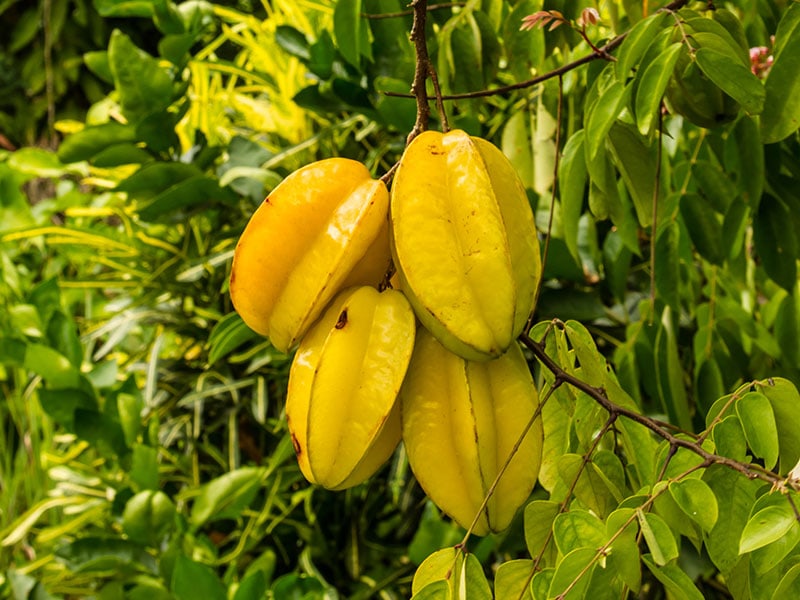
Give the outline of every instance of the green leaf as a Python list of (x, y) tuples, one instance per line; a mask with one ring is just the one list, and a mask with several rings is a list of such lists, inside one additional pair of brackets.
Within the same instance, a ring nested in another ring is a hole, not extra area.
[(289, 54), (298, 58), (305, 62), (309, 61), (311, 57), (308, 40), (302, 32), (288, 25), (279, 25), (275, 31), (275, 40), (281, 48)]
[[(796, 521), (783, 536), (767, 545), (755, 550), (749, 555), (751, 571), (757, 574), (764, 574), (774, 570), (787, 556), (796, 555), (795, 549), (800, 541), (800, 523)], [(789, 499), (781, 493), (765, 493), (756, 502), (750, 514), (755, 514), (767, 508), (775, 507), (781, 510), (785, 510)]]
[(560, 512), (560, 504), (551, 500), (534, 500), (526, 505), (524, 511), (524, 529), (526, 546), (530, 555), (535, 556), (542, 552), (546, 542), (552, 544), (550, 534), (555, 518)]
[(678, 312), (680, 308), (680, 296), (681, 286), (679, 249), (680, 235), (680, 227), (676, 221), (670, 221), (658, 231), (655, 249), (655, 281), (658, 297), (662, 300), (674, 311)]
[(617, 80), (601, 93), (587, 112), (585, 129), (586, 133), (588, 156), (590, 161), (596, 157), (601, 146), (605, 144), (606, 138), (620, 113), (627, 102), (632, 89)]
[(143, 221), (156, 221), (168, 216), (177, 219), (176, 212), (183, 209), (190, 209), (197, 210), (205, 206), (209, 203), (226, 203), (232, 201), (235, 197), (232, 191), (227, 188), (220, 188), (215, 178), (209, 175), (191, 177), (177, 183), (158, 195), (144, 207), (139, 210), (139, 215)]
[(680, 211), (695, 247), (698, 253), (704, 258), (713, 264), (720, 265), (723, 259), (722, 240), (722, 227), (717, 214), (709, 203), (697, 194), (687, 193), (680, 198)]
[(176, 559), (171, 582), (171, 590), (177, 600), (194, 600), (201, 598), (208, 600), (226, 600), (227, 596), (226, 590), (223, 584), (211, 568), (206, 565), (198, 563), (180, 553)]
[[(739, 119), (734, 128), (734, 138), (740, 165), (740, 185), (744, 190), (744, 202), (753, 210), (757, 209), (763, 191), (765, 180), (765, 163), (764, 148), (760, 140), (759, 127), (759, 121), (743, 114)], [(762, 114), (761, 121), (765, 118)]]
[(772, 600), (780, 600), (800, 597), (800, 564), (795, 564), (787, 571), (774, 591), (772, 595)]
[(742, 425), (748, 444), (755, 456), (764, 460), (764, 464), (767, 469), (772, 469), (778, 461), (779, 455), (779, 444), (777, 427), (774, 414), (768, 398), (759, 392), (747, 392), (736, 403), (736, 411)]
[(418, 591), (412, 595), (412, 600), (450, 600), (451, 596), (450, 589), (447, 581), (439, 580), (430, 583), (426, 585)]
[(718, 454), (743, 462), (746, 458), (747, 444), (742, 425), (737, 415), (729, 415), (716, 424), (712, 431), (713, 438)]
[(755, 499), (756, 491), (761, 487), (761, 483), (747, 478), (723, 466), (715, 465), (706, 470), (703, 478), (717, 497), (719, 518), (713, 529), (708, 533), (705, 541), (709, 556), (714, 564), (724, 575), (729, 573), (740, 559), (739, 548), (740, 539)]
[(603, 479), (592, 468), (582, 469), (583, 457), (576, 454), (564, 454), (557, 459), (559, 475), (566, 486), (570, 486), (577, 480), (574, 490), (575, 496), (589, 508), (602, 518), (609, 514), (617, 505), (616, 500)]
[(754, 235), (755, 249), (768, 276), (791, 294), (797, 284), (797, 267), (798, 245), (795, 229), (792, 225), (792, 215), (785, 203), (772, 195), (766, 193), (761, 200), (758, 212), (754, 221)]
[(587, 547), (595, 549), (603, 545), (606, 541), (606, 529), (603, 523), (591, 512), (579, 509), (572, 509), (567, 512), (562, 513), (557, 516), (553, 524), (553, 532), (555, 541), (559, 550), (563, 554), (567, 554), (577, 548)]
[(647, 49), (657, 36), (657, 33), (667, 24), (667, 12), (657, 12), (649, 17), (638, 22), (628, 33), (618, 53), (616, 67), (617, 78), (621, 81), (625, 81), (631, 69), (637, 65)]
[(641, 572), (640, 553), (638, 541), (638, 529), (635, 517), (636, 510), (632, 508), (620, 508), (611, 513), (606, 523), (606, 532), (608, 539), (614, 538), (610, 547), (610, 552), (607, 557), (609, 569), (616, 570), (623, 582), (635, 592), (639, 591), (641, 584)]
[(473, 554), (467, 554), (461, 563), (456, 569), (451, 580), (453, 590), (452, 594), (454, 598), (463, 598), (468, 597), (475, 600), (492, 600), (492, 592), (481, 564), (477, 557)]
[(636, 122), (641, 135), (647, 135), (651, 132), (661, 110), (662, 99), (673, 72), (676, 62), (684, 45), (676, 42), (670, 45), (654, 60), (648, 65), (640, 79), (636, 92), (635, 105)]
[(580, 364), (582, 376), (588, 383), (598, 386), (605, 381), (607, 372), (606, 360), (600, 353), (590, 333), (582, 323), (574, 320), (567, 320), (564, 326), (564, 330)]
[(669, 491), (672, 497), (683, 512), (702, 527), (706, 531), (710, 531), (716, 524), (719, 516), (717, 500), (712, 490), (703, 480), (695, 478), (687, 478), (669, 484)]
[(674, 564), (664, 565), (658, 565), (654, 558), (649, 555), (644, 555), (642, 559), (644, 563), (658, 581), (662, 583), (669, 594), (669, 597), (673, 600), (704, 600), (704, 596), (694, 584), (691, 578), (678, 566)]
[(262, 600), (266, 597), (267, 591), (267, 580), (263, 571), (258, 570), (252, 572), (242, 580), (233, 596), (232, 600)]
[(780, 453), (779, 473), (785, 474), (794, 467), (800, 457), (800, 394), (794, 384), (785, 378), (777, 377), (756, 383), (756, 389), (765, 395), (769, 400), (773, 410), (777, 429)]
[(561, 205), (561, 220), (564, 236), (564, 240), (569, 251), (579, 265), (581, 261), (578, 248), (578, 238), (579, 220), (583, 209), (587, 176), (587, 169), (584, 148), (584, 130), (579, 130), (569, 138), (563, 152), (559, 167), (559, 194)]
[(663, 566), (679, 556), (676, 539), (672, 531), (663, 519), (654, 513), (645, 513), (637, 508), (637, 516), (642, 534), (652, 555), (654, 561), (658, 566)]
[(264, 473), (264, 469), (253, 467), (243, 467), (218, 477), (201, 487), (192, 507), (190, 518), (191, 523), (197, 528), (211, 520), (238, 518), (241, 512), (253, 499), (257, 493)]
[(749, 206), (743, 202), (735, 199), (726, 210), (722, 226), (722, 239), (721, 244), (723, 253), (726, 258), (731, 260), (737, 257), (745, 247), (745, 237), (750, 225), (750, 216), (751, 212)]
[(765, 88), (761, 81), (746, 67), (742, 65), (739, 61), (733, 60), (726, 54), (721, 53), (714, 49), (701, 46), (696, 52), (695, 57), (698, 65), (703, 72), (714, 84), (740, 104), (748, 114), (753, 115), (761, 114), (765, 103)]
[(757, 549), (776, 541), (786, 534), (796, 523), (796, 518), (788, 501), (781, 505), (769, 506), (759, 511), (749, 519), (742, 533), (739, 544), (739, 552), (743, 554)]
[(362, 56), (370, 57), (369, 28), (363, 23), (362, 12), (362, 0), (338, 0), (334, 9), (333, 20), (333, 27), (334, 37), (340, 52), (347, 62), (359, 69)]
[(652, 224), (653, 220), (652, 210), (654, 190), (657, 183), (656, 176), (656, 163), (654, 154), (644, 141), (638, 131), (633, 126), (617, 122), (608, 133), (608, 139), (615, 163), (631, 196), (640, 225), (646, 227)]
[(798, 322), (798, 299), (793, 295), (786, 295), (781, 301), (774, 322), (774, 335), (783, 354), (784, 360), (791, 364), (800, 364), (800, 325)]
[(66, 137), (59, 147), (57, 153), (60, 160), (64, 163), (72, 163), (90, 159), (109, 147), (122, 143), (136, 141), (136, 129), (132, 125), (109, 122), (104, 124), (89, 126)]
[(430, 584), (436, 582), (447, 579), (449, 575), (455, 572), (457, 562), (460, 558), (460, 553), (455, 547), (447, 547), (439, 550), (428, 556), (417, 569), (414, 575), (412, 586), (412, 594), (416, 594)]
[(765, 83), (766, 95), (761, 123), (761, 138), (764, 143), (769, 144), (781, 141), (800, 128), (800, 27), (796, 26), (798, 9), (793, 4), (791, 9), (786, 11), (784, 19), (792, 19), (793, 27), (779, 27), (775, 42), (777, 53)]
[(153, 545), (157, 544), (169, 529), (173, 527), (176, 510), (175, 506), (166, 494), (160, 491), (146, 490), (135, 495), (126, 502), (122, 517), (122, 527), (129, 539), (139, 543)]
[[(592, 548), (578, 548), (565, 556), (557, 566), (550, 585), (548, 598), (559, 596), (566, 600), (575, 600), (583, 597), (591, 578), (592, 572), (596, 566), (597, 550)], [(570, 591), (562, 596), (567, 589), (569, 587)]]
[(533, 600), (529, 585), (529, 580), (534, 572), (533, 565), (533, 560), (527, 559), (517, 559), (515, 560), (507, 560), (500, 564), (495, 574), (494, 587), (494, 596), (496, 599), (503, 598), (512, 598), (516, 600)]
[(208, 364), (213, 364), (225, 357), (247, 341), (257, 339), (259, 336), (248, 327), (237, 313), (232, 312), (222, 318), (214, 327), (209, 335), (208, 341), (209, 345)]
[(689, 411), (689, 404), (683, 379), (684, 373), (678, 348), (678, 343), (672, 319), (672, 313), (669, 307), (665, 307), (662, 316), (658, 329), (655, 352), (656, 372), (659, 394), (665, 410), (669, 416), (672, 423), (687, 431), (691, 431), (691, 417)]
[(171, 104), (173, 87), (172, 78), (167, 71), (160, 66), (157, 60), (136, 46), (127, 35), (117, 30), (113, 30), (109, 44), (109, 62), (115, 85), (125, 115), (133, 122), (141, 120), (146, 114), (163, 111)]

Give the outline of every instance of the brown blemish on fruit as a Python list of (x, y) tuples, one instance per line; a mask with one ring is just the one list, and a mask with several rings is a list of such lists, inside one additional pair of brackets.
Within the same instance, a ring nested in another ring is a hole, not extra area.
[(335, 325), (335, 329), (343, 329), (347, 323), (348, 319), (347, 313), (347, 309), (344, 309), (340, 314), (337, 321)]
[(302, 453), (302, 449), (300, 444), (295, 434), (293, 432), (291, 435), (291, 440), (295, 454), (299, 457)]

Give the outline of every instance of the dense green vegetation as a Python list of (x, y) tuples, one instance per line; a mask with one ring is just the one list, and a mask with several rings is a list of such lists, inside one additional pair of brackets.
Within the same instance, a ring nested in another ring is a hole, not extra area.
[[(325, 156), (347, 156), (364, 162), (377, 177), (396, 164), (416, 119), (416, 104), (408, 94), (418, 57), (408, 38), (413, 20), (404, 0), (242, 0), (225, 2), (150, 0), (8, 0), (0, 6), (0, 303), (0, 598), (32, 598), (408, 598), (415, 570), (429, 555), (460, 543), (465, 533), (424, 498), (401, 451), (368, 483), (338, 494), (307, 485), (297, 466), (282, 414), (290, 358), (250, 331), (233, 311), (226, 291), (231, 258), (240, 232), (267, 192), (296, 168)], [(548, 238), (545, 280), (527, 350), (545, 405), (546, 458), (532, 500), (506, 533), (466, 541), (469, 597), (488, 598), (487, 577), (499, 598), (519, 597), (536, 571), (527, 597), (552, 598), (570, 586), (569, 597), (788, 598), (798, 595), (800, 568), (798, 478), (790, 473), (800, 456), (800, 307), (797, 266), (800, 255), (800, 121), (800, 4), (786, 0), (716, 2), (740, 21), (742, 51), (756, 47), (754, 74), (725, 54), (729, 36), (712, 27), (687, 33), (677, 13), (655, 13), (666, 1), (471, 0), (430, 9), (426, 41), (445, 96), (495, 88), (495, 93), (444, 100), (450, 126), (492, 140), (511, 158), (528, 188), (542, 242)], [(707, 129), (675, 114), (679, 99), (663, 104), (670, 74), (681, 60), (691, 61), (737, 102), (729, 121)], [(593, 57), (535, 85), (514, 86), (588, 56)], [(554, 358), (560, 371), (547, 370), (536, 348)], [(541, 10), (538, 25), (522, 30), (523, 18)], [(598, 8), (599, 23), (587, 18), (586, 8)], [(580, 391), (573, 379), (604, 390)], [(442, 127), (432, 102), (431, 128)], [(603, 397), (625, 411), (608, 413)]]

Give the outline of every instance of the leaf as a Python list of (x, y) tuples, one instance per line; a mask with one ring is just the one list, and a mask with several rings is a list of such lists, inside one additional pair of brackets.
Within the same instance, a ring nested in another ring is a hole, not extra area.
[(772, 600), (780, 600), (800, 597), (800, 564), (795, 564), (787, 571), (774, 591), (772, 595)]
[(182, 554), (177, 555), (172, 576), (171, 590), (177, 600), (194, 600), (201, 598), (208, 600), (226, 600), (227, 596), (225, 587), (211, 568), (206, 565), (195, 562)]
[(688, 478), (669, 483), (669, 493), (683, 512), (702, 527), (706, 531), (710, 531), (717, 522), (719, 514), (717, 501), (712, 490), (703, 480), (695, 478)]
[(88, 126), (81, 130), (66, 137), (59, 147), (57, 153), (59, 159), (64, 163), (72, 163), (90, 159), (107, 148), (120, 143), (136, 141), (136, 128), (130, 125), (111, 122), (98, 125)]
[(593, 105), (589, 108), (585, 126), (588, 155), (590, 161), (595, 158), (600, 148), (605, 143), (606, 138), (620, 113), (626, 104), (632, 88), (616, 81), (599, 95)]
[(263, 600), (267, 595), (267, 580), (263, 571), (259, 570), (252, 572), (242, 580), (233, 596), (232, 600)]
[(701, 47), (695, 51), (696, 62), (705, 75), (724, 92), (730, 96), (740, 104), (749, 115), (758, 115), (762, 113), (765, 102), (765, 89), (763, 84), (749, 69), (727, 55), (707, 47)]
[(598, 386), (605, 381), (607, 372), (606, 360), (599, 352), (592, 336), (583, 324), (574, 320), (569, 320), (565, 322), (564, 330), (580, 364), (583, 378), (592, 385)]
[(431, 583), (447, 579), (449, 575), (455, 572), (457, 562), (461, 556), (460, 552), (454, 547), (448, 547), (438, 550), (430, 555), (422, 562), (415, 572), (412, 584), (412, 594), (416, 594)]
[(662, 402), (671, 422), (688, 431), (691, 430), (691, 419), (689, 411), (689, 405), (683, 378), (684, 373), (681, 362), (676, 335), (672, 319), (672, 313), (669, 307), (665, 307), (662, 316), (658, 329), (656, 341), (655, 358), (658, 389)]
[(674, 564), (661, 566), (654, 562), (654, 558), (648, 555), (643, 555), (642, 560), (647, 567), (656, 578), (664, 586), (672, 600), (704, 600), (704, 596), (697, 588), (690, 577), (681, 568)]
[(412, 595), (412, 600), (450, 600), (451, 596), (448, 582), (442, 580), (438, 580), (428, 584), (417, 592)]
[(162, 111), (172, 103), (172, 79), (168, 72), (160, 66), (157, 60), (136, 46), (127, 35), (118, 30), (113, 30), (109, 44), (109, 62), (115, 85), (123, 111), (130, 121), (134, 122), (142, 119), (145, 115)]
[(275, 42), (285, 51), (289, 54), (298, 58), (305, 62), (311, 60), (311, 54), (306, 36), (300, 31), (288, 25), (279, 25), (275, 31)]
[(338, 0), (334, 9), (333, 20), (333, 27), (334, 37), (340, 52), (347, 62), (359, 69), (362, 55), (370, 58), (369, 29), (363, 24), (362, 12), (362, 0)]
[(798, 322), (798, 303), (797, 298), (793, 295), (786, 295), (781, 301), (774, 322), (774, 335), (783, 354), (784, 360), (791, 364), (796, 364), (800, 363), (800, 325)]
[(640, 79), (636, 92), (635, 105), (636, 122), (641, 135), (647, 135), (652, 131), (653, 125), (657, 121), (661, 108), (662, 100), (683, 46), (682, 44), (677, 42), (670, 45), (654, 60), (648, 65)]
[(658, 297), (662, 300), (673, 310), (677, 312), (680, 308), (680, 291), (681, 286), (679, 250), (680, 228), (676, 221), (670, 221), (658, 233), (655, 248), (655, 281)]
[[(582, 598), (591, 578), (591, 574), (596, 565), (596, 549), (588, 548), (578, 548), (568, 554), (561, 560), (556, 569), (550, 584), (548, 599), (557, 596), (571, 600)], [(570, 591), (561, 597), (568, 587), (570, 587)]]
[(623, 582), (635, 592), (639, 591), (641, 584), (641, 573), (640, 552), (637, 537), (638, 532), (637, 521), (634, 517), (636, 510), (632, 508), (620, 508), (611, 513), (606, 523), (606, 532), (609, 539), (614, 538), (607, 559), (609, 569), (616, 570)]
[[(795, 6), (785, 13), (784, 19), (793, 19), (794, 27), (779, 28), (775, 41), (777, 53), (765, 83), (766, 94), (761, 122), (761, 138), (764, 143), (769, 144), (781, 141), (800, 128), (800, 27), (796, 26), (797, 15), (800, 10)], [(782, 18), (781, 25), (785, 24)]]
[(754, 220), (754, 236), (755, 248), (767, 275), (791, 294), (797, 284), (797, 266), (798, 244), (795, 230), (792, 224), (792, 216), (785, 203), (770, 194), (765, 194), (761, 200), (758, 212)]
[(190, 518), (191, 523), (197, 527), (201, 526), (211, 520), (238, 518), (241, 512), (254, 498), (261, 484), (261, 480), (265, 470), (261, 468), (251, 467), (243, 467), (225, 474), (207, 483), (201, 487), (192, 507)]
[(727, 575), (740, 559), (739, 550), (740, 539), (755, 499), (756, 490), (762, 486), (760, 482), (751, 480), (721, 465), (714, 465), (706, 470), (703, 478), (717, 497), (719, 517), (717, 523), (707, 535), (705, 540), (710, 559), (723, 575)]
[(696, 250), (701, 256), (713, 264), (720, 265), (723, 259), (722, 240), (722, 227), (717, 214), (708, 202), (697, 194), (688, 193), (683, 195), (680, 200), (680, 211)]
[(766, 396), (769, 400), (774, 413), (778, 436), (780, 461), (779, 466), (779, 472), (784, 475), (800, 460), (800, 394), (794, 384), (785, 378), (777, 377), (756, 383), (756, 389)]
[(545, 543), (552, 542), (550, 535), (554, 520), (560, 512), (560, 504), (551, 500), (534, 500), (526, 505), (524, 511), (524, 529), (526, 546), (530, 555), (535, 556), (542, 552)]
[[(786, 557), (797, 554), (794, 550), (800, 541), (800, 525), (795, 518), (795, 522), (783, 536), (767, 545), (753, 551), (749, 556), (751, 572), (761, 575), (775, 570)], [(751, 511), (751, 516), (767, 508), (774, 507), (784, 510), (788, 503), (788, 498), (782, 494), (769, 492), (758, 498)]]
[(676, 539), (672, 531), (663, 519), (654, 513), (646, 513), (637, 508), (637, 516), (642, 534), (652, 555), (653, 559), (657, 565), (661, 566), (665, 565), (679, 556)]
[(583, 208), (587, 178), (587, 169), (584, 154), (584, 130), (579, 130), (569, 138), (563, 152), (559, 167), (559, 194), (561, 205), (561, 221), (566, 245), (570, 253), (577, 263), (581, 263), (578, 247), (578, 235), (579, 221)]
[(567, 512), (562, 513), (557, 516), (553, 524), (553, 533), (556, 544), (560, 552), (565, 555), (578, 548), (591, 548), (595, 549), (601, 546), (607, 541), (605, 527), (597, 517), (589, 511), (578, 509), (572, 509)]
[(232, 312), (222, 318), (214, 327), (209, 335), (208, 341), (209, 345), (208, 362), (210, 365), (225, 357), (246, 342), (260, 337), (248, 327), (237, 313)]
[(604, 480), (591, 468), (581, 469), (583, 462), (582, 456), (575, 454), (564, 454), (557, 459), (559, 473), (565, 485), (570, 486), (577, 480), (574, 490), (575, 496), (589, 508), (602, 518), (609, 514), (618, 505)]
[(652, 207), (654, 190), (657, 183), (656, 176), (656, 163), (654, 154), (646, 144), (637, 130), (632, 126), (616, 122), (607, 134), (614, 161), (631, 196), (640, 225), (645, 228), (653, 223)]
[(796, 523), (796, 518), (788, 501), (784, 505), (767, 507), (759, 511), (748, 520), (742, 533), (739, 544), (739, 552), (743, 554), (757, 549), (776, 541), (786, 534)]
[(138, 211), (142, 220), (150, 222), (160, 220), (166, 216), (179, 217), (173, 214), (182, 209), (190, 209), (197, 210), (209, 203), (225, 203), (234, 199), (235, 195), (227, 188), (220, 188), (215, 178), (209, 175), (202, 175), (188, 178), (175, 184), (156, 196), (152, 201)]
[(621, 81), (625, 81), (631, 69), (637, 65), (647, 49), (657, 36), (657, 32), (664, 27), (668, 13), (659, 11), (649, 17), (638, 22), (629, 32), (620, 49), (617, 57), (616, 70), (617, 78)]
[(533, 566), (533, 560), (527, 559), (518, 559), (503, 561), (496, 570), (494, 584), (494, 596), (496, 599), (505, 598), (512, 598), (516, 600), (532, 600), (531, 592), (528, 585), (528, 581), (534, 571)]
[(726, 210), (722, 226), (722, 238), (721, 245), (723, 254), (727, 259), (731, 260), (737, 257), (745, 247), (744, 239), (750, 224), (750, 216), (751, 212), (749, 206), (743, 202), (735, 199)]
[(768, 398), (759, 392), (747, 392), (736, 403), (736, 410), (743, 428), (748, 444), (756, 457), (763, 459), (765, 467), (770, 470), (778, 463), (779, 453), (779, 441), (775, 416)]
[[(741, 167), (739, 171), (741, 175), (740, 184), (744, 191), (744, 201), (752, 210), (756, 210), (762, 195), (765, 182), (765, 157), (764, 148), (759, 136), (759, 121), (745, 115), (738, 119), (734, 127), (734, 138)], [(764, 114), (759, 119), (763, 123)]]

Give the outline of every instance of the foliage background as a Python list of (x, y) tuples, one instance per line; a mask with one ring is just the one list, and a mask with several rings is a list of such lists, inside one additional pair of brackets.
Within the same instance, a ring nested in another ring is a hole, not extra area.
[[(0, 6), (0, 202), (0, 448), (0, 596), (10, 598), (410, 598), (412, 575), (428, 555), (461, 542), (463, 531), (441, 516), (416, 485), (401, 451), (370, 483), (340, 494), (309, 487), (298, 471), (281, 413), (289, 359), (248, 330), (232, 310), (225, 290), (233, 248), (251, 212), (284, 175), (313, 160), (334, 155), (356, 158), (380, 175), (396, 163), (415, 120), (414, 101), (380, 91), (408, 92), (415, 68), (410, 14), (379, 20), (361, 15), (404, 12), (401, 0), (204, 1), (6, 0)], [(623, 400), (650, 417), (674, 424), (690, 442), (786, 476), (800, 452), (799, 342), (797, 133), (764, 144), (753, 116), (708, 131), (666, 114), (662, 153), (656, 153), (656, 111), (647, 128), (622, 115), (624, 85), (635, 86), (657, 51), (636, 54), (628, 45), (628, 67), (614, 82), (601, 59), (530, 88), (447, 102), (451, 126), (494, 140), (511, 158), (526, 184), (541, 234), (552, 229), (537, 321), (559, 320), (547, 347), (572, 376), (605, 379), (588, 368), (599, 355), (613, 367)], [(545, 570), (537, 589), (581, 572), (587, 553), (565, 564), (563, 556), (607, 543), (620, 511), (653, 504), (624, 560), (582, 578), (618, 597), (631, 588), (644, 597), (768, 598), (796, 587), (800, 522), (788, 508), (796, 493), (770, 494), (770, 486), (706, 463), (695, 487), (714, 496), (692, 522), (659, 486), (701, 464), (693, 454), (640, 432), (627, 457), (604, 413), (589, 396), (561, 388), (543, 416), (550, 432), (541, 485), (508, 533), (467, 542), (490, 580), (502, 569), (528, 569), (541, 546)], [(428, 41), (444, 94), (456, 94), (522, 82), (593, 51), (573, 27), (519, 32), (522, 17), (545, 8), (574, 20), (594, 2), (472, 1), (429, 14)], [(787, 57), (798, 47), (794, 1), (722, 2), (740, 16), (749, 46), (767, 46), (783, 22)], [(597, 45), (629, 29), (666, 2), (600, 2), (601, 23), (587, 33)], [(574, 548), (546, 539), (561, 501), (575, 519)], [(742, 531), (764, 509), (768, 535), (755, 550), (739, 553)], [(765, 395), (777, 379), (780, 401), (752, 397), (730, 409), (747, 392)], [(796, 76), (780, 82), (787, 97), (800, 97)], [(661, 194), (653, 229), (650, 202), (656, 182)], [(544, 368), (534, 367), (543, 390), (554, 383)], [(576, 524), (590, 509), (596, 520), (582, 530)], [(592, 476), (574, 472), (575, 462), (593, 465)], [(654, 477), (636, 479), (648, 459)], [(556, 202), (552, 228), (548, 222), (554, 186)], [(593, 150), (602, 167), (581, 157)], [(779, 114), (798, 114), (791, 101)]]

